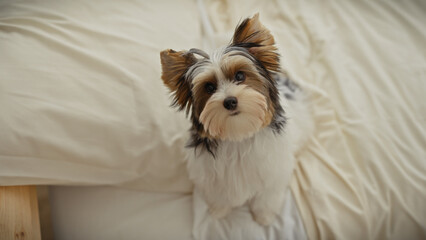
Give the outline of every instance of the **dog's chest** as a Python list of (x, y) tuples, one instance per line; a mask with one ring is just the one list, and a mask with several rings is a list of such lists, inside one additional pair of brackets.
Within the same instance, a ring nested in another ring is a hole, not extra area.
[(269, 128), (261, 131), (252, 138), (239, 142), (220, 142), (215, 152), (215, 157), (206, 151), (202, 152), (198, 155), (190, 154), (188, 165), (188, 169), (190, 176), (194, 183), (200, 185), (204, 188), (217, 189), (218, 194), (232, 194), (249, 197), (265, 187), (267, 185), (276, 180), (278, 175), (282, 172), (285, 167), (287, 145), (284, 136), (275, 133)]

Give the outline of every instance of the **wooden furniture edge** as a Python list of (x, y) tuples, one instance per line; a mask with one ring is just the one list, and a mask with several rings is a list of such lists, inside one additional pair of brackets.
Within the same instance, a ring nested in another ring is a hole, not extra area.
[(38, 204), (36, 186), (0, 186), (0, 239), (5, 240), (13, 239), (14, 240), (41, 240)]

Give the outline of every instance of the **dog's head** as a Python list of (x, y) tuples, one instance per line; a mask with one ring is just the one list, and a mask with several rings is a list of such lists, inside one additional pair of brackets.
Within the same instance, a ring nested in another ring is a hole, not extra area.
[(279, 55), (274, 44), (274, 39), (269, 30), (260, 23), (258, 13), (254, 17), (245, 19), (236, 29), (230, 45), (216, 51), (210, 56), (206, 53), (198, 49), (192, 49), (188, 51), (176, 51), (169, 49), (161, 52), (162, 76), (164, 83), (174, 95), (174, 105), (191, 114), (192, 121), (195, 129), (201, 138), (238, 141), (251, 136), (264, 127), (269, 126), (281, 109), (278, 92), (272, 73), (279, 71)]

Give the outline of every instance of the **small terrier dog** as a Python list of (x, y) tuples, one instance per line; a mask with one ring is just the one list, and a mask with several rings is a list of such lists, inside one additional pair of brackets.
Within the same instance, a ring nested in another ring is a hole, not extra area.
[(234, 208), (248, 203), (255, 221), (262, 225), (268, 225), (272, 223), (281, 210), (295, 163), (294, 154), (308, 138), (313, 126), (303, 92), (300, 87), (288, 79), (286, 74), (280, 70), (279, 58), (273, 35), (260, 23), (258, 13), (251, 18), (247, 18), (237, 26), (230, 45), (215, 51), (210, 55), (199, 49), (177, 52), (170, 49), (161, 52), (162, 80), (174, 95), (173, 105), (186, 112), (193, 124), (190, 130), (190, 139), (187, 145), (187, 166), (190, 178), (196, 187), (202, 194), (209, 207), (210, 214), (216, 218), (223, 218)]

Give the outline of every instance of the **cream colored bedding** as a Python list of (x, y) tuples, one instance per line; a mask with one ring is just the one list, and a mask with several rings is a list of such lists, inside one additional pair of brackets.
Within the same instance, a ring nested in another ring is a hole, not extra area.
[(155, 240), (188, 240), (192, 239), (192, 228), (193, 224), (192, 209), (192, 198), (191, 194), (173, 193), (157, 193), (137, 191), (114, 187), (72, 187), (57, 186), (49, 187), (52, 217), (52, 223), (54, 230), (54, 239), (65, 240), (96, 240), (100, 239), (105, 240)]
[(170, 108), (166, 89), (161, 83), (159, 52), (170, 45), (180, 49), (188, 45), (196, 45), (200, 40), (199, 25), (189, 13), (197, 13), (197, 7), (190, 1), (182, 1), (178, 4), (168, 4), (161, 1), (156, 3), (145, 1), (105, 1), (98, 3), (91, 1), (1, 1), (0, 9), (0, 185), (33, 184), (50, 184), (89, 185), (110, 184), (155, 191), (191, 192), (191, 185), (186, 176), (182, 153), (185, 131), (189, 126), (183, 115)]
[(151, 1), (107, 1), (100, 3), (89, 1), (13, 1), (0, 3), (0, 184), (111, 184), (147, 190), (170, 192), (190, 192), (192, 187), (186, 176), (181, 148), (188, 125), (183, 116), (168, 108), (169, 100), (160, 80), (159, 51), (165, 48), (186, 49), (193, 47), (206, 47), (227, 43), (237, 22), (244, 17), (260, 11), (260, 19), (274, 34), (283, 59), (283, 67), (311, 93), (316, 132), (307, 146), (297, 157), (299, 161), (291, 187), (310, 239), (426, 239), (426, 100), (426, 5), (424, 1), (335, 1), (331, 2), (254, 1), (205, 1), (200, 6), (194, 1), (177, 2)]
[[(313, 85), (315, 117), (317, 125), (317, 134), (299, 157), (299, 163), (292, 186), (311, 239), (426, 239), (426, 27), (426, 5), (424, 1), (350, 2), (339, 1), (325, 5), (313, 5), (301, 7), (297, 17), (289, 15), (292, 23), (300, 29), (298, 44), (292, 42), (286, 47), (299, 46), (297, 51), (292, 50), (288, 58), (291, 71)], [(290, 63), (293, 54), (301, 61)]]

